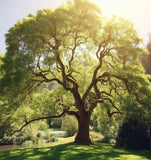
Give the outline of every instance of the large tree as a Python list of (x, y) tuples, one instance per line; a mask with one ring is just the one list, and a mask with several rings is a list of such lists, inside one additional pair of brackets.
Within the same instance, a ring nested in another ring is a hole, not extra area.
[[(59, 115), (59, 117), (66, 113), (75, 116), (78, 121), (78, 132), (74, 142), (84, 144), (92, 144), (92, 143), (89, 137), (89, 124), (92, 113), (94, 109), (98, 104), (107, 103), (107, 112), (110, 117), (115, 113), (122, 113), (118, 107), (118, 102), (115, 106), (116, 98), (133, 89), (132, 85), (135, 80), (134, 75), (136, 76), (140, 71), (137, 67), (139, 64), (138, 55), (143, 52), (139, 46), (140, 40), (135, 29), (133, 28), (133, 24), (122, 18), (118, 18), (115, 16), (108, 20), (101, 16), (101, 12), (99, 8), (88, 0), (76, 0), (73, 2), (69, 1), (68, 3), (55, 10), (45, 9), (38, 11), (36, 15), (29, 15), (29, 17), (18, 22), (11, 28), (6, 36), (7, 51), (3, 60), (4, 65), (2, 67), (3, 78), (1, 80), (0, 84), (1, 97), (3, 94), (11, 108), (15, 108), (19, 107), (21, 101), (26, 100), (26, 97), (33, 92), (38, 91), (38, 88), (45, 83), (50, 83), (54, 82), (59, 84), (54, 88), (60, 90), (60, 97), (54, 101), (63, 108)], [(31, 122), (37, 120), (52, 117), (52, 115), (44, 115), (43, 117), (39, 117), (34, 120), (25, 119), (25, 126)], [(64, 98), (68, 96), (68, 100)]]

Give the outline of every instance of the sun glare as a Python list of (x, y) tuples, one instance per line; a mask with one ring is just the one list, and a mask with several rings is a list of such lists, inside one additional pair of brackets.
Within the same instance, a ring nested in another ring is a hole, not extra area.
[(102, 10), (102, 14), (105, 16), (110, 17), (115, 14), (119, 16), (121, 16), (127, 19), (131, 19), (132, 22), (134, 18), (139, 11), (141, 6), (141, 1), (139, 0), (135, 1), (137, 0), (130, 1), (130, 0), (125, 1), (119, 0), (92, 0), (92, 2), (96, 3)]
[(145, 43), (147, 43), (148, 37), (148, 35), (150, 31), (151, 23), (149, 20), (150, 19), (151, 19), (150, 9), (151, 7), (151, 0), (90, 0), (95, 3), (100, 7), (102, 11), (102, 15), (107, 17), (111, 17), (113, 15), (121, 16), (124, 18), (133, 22), (135, 27), (138, 31), (140, 38), (143, 38)]

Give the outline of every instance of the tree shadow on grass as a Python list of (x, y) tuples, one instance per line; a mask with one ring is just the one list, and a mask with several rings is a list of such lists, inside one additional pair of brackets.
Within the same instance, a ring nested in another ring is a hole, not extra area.
[(86, 146), (76, 145), (73, 143), (64, 144), (47, 147), (36, 148), (26, 149), (14, 150), (10, 151), (0, 152), (0, 160), (79, 160), (113, 160), (140, 160), (151, 160), (151, 152), (147, 151), (136, 151), (120, 149), (116, 149), (111, 146), (108, 144), (97, 142), (96, 145), (90, 146)]

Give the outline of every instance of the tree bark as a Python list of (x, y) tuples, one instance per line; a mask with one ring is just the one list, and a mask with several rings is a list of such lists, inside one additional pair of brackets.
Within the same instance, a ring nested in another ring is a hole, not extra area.
[(86, 112), (84, 115), (80, 115), (78, 122), (78, 131), (77, 135), (75, 139), (75, 143), (83, 145), (91, 145), (93, 144), (90, 138), (89, 133), (89, 129), (90, 117)]

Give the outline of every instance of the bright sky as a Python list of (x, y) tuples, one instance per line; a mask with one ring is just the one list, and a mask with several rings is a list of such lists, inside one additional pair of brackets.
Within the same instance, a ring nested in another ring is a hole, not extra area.
[[(124, 18), (128, 19), (134, 23), (135, 27), (138, 31), (140, 37), (143, 38), (144, 42), (144, 47), (147, 43), (148, 39), (148, 34), (151, 33), (151, 10), (150, 12), (151, 6), (151, 0), (91, 0), (95, 3), (101, 7), (103, 15), (109, 17), (114, 14), (123, 16)], [(0, 0), (0, 52), (1, 50), (4, 55), (5, 51), (5, 35), (9, 29), (11, 27), (19, 20), (23, 18), (28, 16), (29, 13), (35, 14), (39, 9), (46, 8), (56, 8), (66, 1), (67, 0)]]

